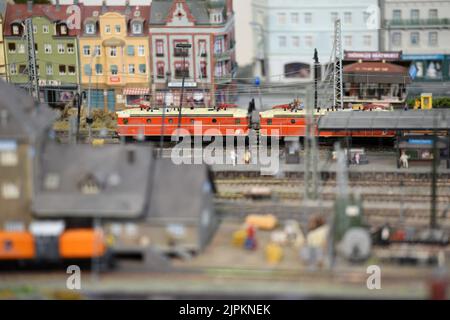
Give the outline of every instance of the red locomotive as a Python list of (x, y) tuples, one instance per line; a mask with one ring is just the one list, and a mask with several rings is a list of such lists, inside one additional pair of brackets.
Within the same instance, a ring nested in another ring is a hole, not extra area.
[(188, 134), (194, 136), (248, 136), (250, 123), (250, 119), (246, 110), (237, 108), (235, 105), (221, 105), (215, 108), (182, 108), (181, 119), (181, 125), (179, 125), (179, 108), (168, 107), (154, 108), (141, 104), (140, 108), (132, 108), (117, 112), (117, 131), (119, 136), (126, 137), (135, 137), (139, 135), (150, 137), (170, 136), (178, 134), (178, 128), (182, 130), (179, 134)]

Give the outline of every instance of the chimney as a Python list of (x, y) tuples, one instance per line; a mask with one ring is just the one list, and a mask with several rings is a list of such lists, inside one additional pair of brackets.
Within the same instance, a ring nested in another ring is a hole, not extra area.
[(103, 14), (107, 12), (107, 5), (106, 0), (103, 0), (102, 3), (102, 8), (101, 10)]
[(32, 13), (33, 7), (33, 0), (27, 0), (27, 9), (28, 13)]
[(125, 5), (126, 9), (125, 7), (125, 13), (128, 14), (131, 12), (130, 2), (131, 1), (127, 0), (125, 1)]

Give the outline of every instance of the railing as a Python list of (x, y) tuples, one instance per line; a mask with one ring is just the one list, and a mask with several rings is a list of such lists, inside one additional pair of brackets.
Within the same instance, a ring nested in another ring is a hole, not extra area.
[(410, 27), (431, 26), (450, 26), (450, 18), (444, 18), (440, 19), (401, 19), (385, 20), (385, 24), (386, 26), (397, 27)]

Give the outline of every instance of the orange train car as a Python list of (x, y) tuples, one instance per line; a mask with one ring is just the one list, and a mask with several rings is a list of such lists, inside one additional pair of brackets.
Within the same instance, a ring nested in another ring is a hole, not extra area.
[[(39, 239), (29, 231), (0, 231), (0, 262), (10, 262), (14, 261), (33, 262), (44, 260), (49, 263), (62, 262), (70, 260), (88, 260), (94, 258), (102, 258), (107, 257), (108, 250), (103, 232), (88, 228), (84, 229), (70, 229), (63, 231), (57, 238), (49, 237), (45, 241), (46, 247), (46, 251), (50, 251), (53, 247), (58, 249), (50, 260), (47, 253), (45, 258), (40, 255), (40, 250), (38, 246)], [(42, 240), (42, 236), (38, 237)]]
[[(288, 105), (284, 106), (278, 106), (266, 111), (260, 112), (260, 133), (262, 136), (295, 137), (304, 137), (306, 132), (307, 123), (306, 116), (306, 112), (304, 109), (292, 108)], [(316, 136), (327, 138), (352, 136), (353, 137), (358, 137), (375, 138), (379, 137), (386, 138), (391, 138), (395, 136), (395, 132), (391, 131), (375, 130), (342, 131), (319, 131), (317, 127), (317, 123), (320, 117), (330, 112), (326, 110), (317, 111), (314, 112), (314, 119)], [(344, 110), (342, 111), (331, 111), (332, 112), (348, 112), (351, 110)]]
[[(180, 135), (203, 136), (222, 136), (245, 137), (249, 135), (250, 119), (247, 110), (241, 109), (234, 106), (224, 106), (217, 108), (182, 108), (181, 129)], [(131, 108), (117, 112), (117, 132), (120, 137), (136, 137), (140, 135), (148, 137), (159, 137), (162, 135), (166, 137), (177, 135), (179, 124), (179, 108), (139, 108)]]

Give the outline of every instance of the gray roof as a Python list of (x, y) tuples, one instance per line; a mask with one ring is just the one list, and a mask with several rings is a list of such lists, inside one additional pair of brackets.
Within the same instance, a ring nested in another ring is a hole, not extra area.
[(98, 148), (87, 145), (60, 145), (53, 143), (46, 146), (40, 158), (37, 176), (35, 183), (35, 193), (32, 206), (33, 212), (40, 218), (82, 217), (121, 218), (138, 218), (143, 214), (149, 192), (150, 178), (153, 162), (151, 149), (146, 147), (123, 145), (108, 145)]
[(318, 123), (319, 130), (360, 130), (364, 129), (383, 130), (417, 130), (430, 129), (434, 128), (434, 123), (437, 122), (436, 129), (443, 130), (450, 130), (450, 109), (435, 109), (431, 110), (419, 110), (397, 111), (386, 112), (378, 111), (357, 111), (331, 112), (321, 117)]
[[(151, 9), (150, 24), (157, 25), (161, 25), (165, 24), (166, 19), (168, 15), (173, 2), (172, 0), (153, 0), (152, 3)], [(192, 14), (196, 20), (196, 24), (210, 24), (208, 9), (208, 5), (207, 0), (187, 0), (186, 2)]]
[(160, 160), (156, 163), (155, 172), (153, 179), (152, 193), (147, 218), (149, 220), (161, 220), (173, 222), (182, 221), (191, 221), (196, 222), (200, 219), (205, 203), (205, 197), (211, 197), (211, 184), (209, 180), (207, 168), (205, 165), (176, 165), (169, 161)]
[(3, 17), (4, 17), (5, 11), (6, 11), (6, 7), (7, 5), (6, 0), (0, 0), (0, 16)]
[(58, 113), (52, 110), (46, 105), (37, 106), (31, 97), (24, 92), (24, 90), (6, 83), (0, 79), (0, 139), (28, 139), (32, 140), (44, 134), (47, 129), (51, 127), (53, 120), (57, 117)]

